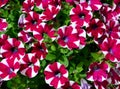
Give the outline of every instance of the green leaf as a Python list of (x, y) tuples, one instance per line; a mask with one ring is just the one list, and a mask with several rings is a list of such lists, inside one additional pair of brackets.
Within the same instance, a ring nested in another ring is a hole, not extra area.
[(57, 60), (62, 64), (64, 64), (67, 68), (69, 64), (69, 61), (66, 56), (62, 56), (60, 60)]
[(92, 54), (91, 52), (91, 56), (96, 60), (94, 61), (101, 61), (104, 57), (104, 55), (102, 53), (94, 52)]
[(55, 45), (52, 45), (51, 48), (52, 51), (56, 51), (56, 49)]
[(56, 55), (49, 53), (48, 53), (46, 57), (46, 60), (51, 61), (55, 60), (56, 59)]

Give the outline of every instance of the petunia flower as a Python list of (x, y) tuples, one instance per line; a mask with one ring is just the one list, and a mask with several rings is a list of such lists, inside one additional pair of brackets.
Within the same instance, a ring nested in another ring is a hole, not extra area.
[(15, 58), (20, 59), (24, 56), (25, 52), (25, 50), (24, 46), (21, 41), (20, 41), (15, 38), (10, 38), (6, 40), (4, 44), (4, 45), (1, 46), (1, 53), (3, 57), (8, 58)]
[(43, 22), (44, 21), (48, 21), (54, 19), (60, 10), (62, 8), (59, 6), (56, 7), (52, 5), (48, 5), (48, 9), (47, 7), (45, 10), (40, 16)]
[(91, 85), (87, 83), (88, 82), (84, 79), (81, 79), (80, 83), (81, 81), (81, 89), (90, 89), (91, 87)]
[(108, 77), (107, 81), (111, 84), (120, 84), (120, 77), (118, 71), (120, 71), (118, 68), (111, 68), (109, 74), (108, 73)]
[(28, 13), (28, 12), (32, 11), (32, 10), (34, 7), (34, 0), (25, 0), (23, 3), (22, 7), (22, 11)]
[(43, 43), (37, 42), (36, 44), (35, 42), (32, 48), (32, 53), (34, 53), (37, 58), (41, 60), (43, 60), (46, 56), (48, 52), (47, 48), (46, 47), (45, 43)]
[(18, 20), (18, 27), (23, 28), (24, 26), (25, 14), (21, 14)]
[(105, 58), (113, 62), (119, 62), (120, 60), (120, 55), (119, 57), (120, 53), (120, 50), (119, 52), (120, 48), (120, 40), (119, 39), (109, 38), (105, 38), (103, 42), (101, 43), (100, 48), (103, 53), (105, 56)]
[(46, 10), (49, 6), (50, 5), (57, 7), (59, 6), (60, 8), (61, 4), (61, 0), (35, 0), (36, 5), (39, 9)]
[[(0, 48), (1, 50), (1, 46), (4, 45), (5, 41), (9, 38), (9, 36), (5, 34), (2, 34), (0, 38)], [(4, 58), (3, 57), (1, 53), (0, 51), (0, 58)]]
[(75, 30), (74, 27), (70, 25), (71, 26), (64, 26), (59, 28), (58, 31), (58, 39), (57, 37), (58, 41), (57, 39), (59, 45), (65, 48), (67, 48), (71, 50), (72, 49), (79, 48), (79, 43), (80, 45), (79, 39), (79, 35), (77, 35), (81, 33), (76, 34), (77, 32), (76, 28)]
[(88, 36), (96, 38), (98, 38), (102, 37), (102, 36), (105, 32), (106, 28), (105, 24), (99, 19), (92, 19), (89, 24), (89, 28), (88, 26), (86, 30), (88, 35)]
[(97, 10), (101, 10), (100, 9), (102, 6), (102, 2), (101, 4), (100, 0), (88, 0), (88, 3), (91, 7), (93, 11)]
[(120, 23), (119, 25), (118, 21), (114, 20), (111, 20), (106, 23), (106, 27), (107, 31), (106, 29), (106, 35), (109, 37), (116, 38), (114, 39), (119, 39), (120, 37), (119, 33), (120, 35)]
[(49, 84), (49, 85), (54, 87), (55, 88), (59, 88), (65, 84), (68, 80), (68, 72), (64, 65), (63, 65), (58, 62), (54, 62), (54, 63), (47, 65), (47, 66), (44, 71), (45, 79), (46, 83)]
[(79, 42), (79, 49), (81, 49), (85, 47), (86, 43), (86, 31), (80, 27), (78, 26), (75, 27), (75, 28), (77, 31), (76, 35), (77, 35)]
[(26, 43), (30, 42), (33, 38), (33, 33), (32, 32), (28, 32), (24, 30), (23, 30), (18, 33), (18, 37), (21, 41)]
[(0, 7), (2, 7), (7, 4), (8, 0), (0, 0)]
[(0, 18), (0, 32), (5, 31), (7, 29), (8, 25), (8, 22), (7, 24), (6, 19)]
[(82, 3), (71, 9), (70, 14), (70, 18), (72, 22), (76, 22), (76, 24), (77, 24), (82, 27), (84, 27), (82, 26), (88, 27), (88, 25), (90, 21), (90, 20), (92, 17), (91, 7), (89, 6), (87, 2), (83, 3)]
[(5, 81), (9, 80), (15, 77), (16, 76), (18, 71), (19, 71), (20, 67), (19, 60), (18, 62), (17, 58), (11, 58), (13, 59), (9, 58), (6, 58), (8, 59), (3, 59), (0, 63), (0, 78)]
[(57, 88), (60, 89), (81, 89), (79, 84), (77, 82), (70, 80), (64, 84), (61, 88)]
[(38, 28), (38, 27), (41, 22), (40, 15), (35, 12), (32, 11), (28, 13), (27, 16), (24, 21), (25, 26), (25, 30), (29, 31), (30, 32)]
[(26, 54), (20, 61), (20, 67), (21, 65), (20, 70), (21, 74), (29, 77), (30, 78), (32, 78), (36, 76), (37, 75), (40, 68), (40, 63), (38, 59), (36, 58), (34, 54), (30, 53)]
[(109, 83), (105, 80), (103, 82), (95, 81), (94, 84), (95, 88), (98, 89), (110, 89), (108, 87)]
[(104, 62), (99, 63), (95, 62), (91, 64), (90, 63), (89, 70), (87, 73), (87, 79), (91, 81), (95, 81), (102, 82), (107, 79), (108, 75), (107, 72), (109, 72), (109, 68), (110, 69), (108, 65), (108, 64), (103, 61)]
[(35, 29), (33, 32), (34, 37), (40, 42), (42, 42), (44, 39), (44, 34), (48, 35), (52, 40), (55, 40), (56, 39), (55, 35), (55, 31), (53, 27), (51, 26), (53, 25), (48, 25), (45, 23), (41, 23), (38, 28), (39, 29)]

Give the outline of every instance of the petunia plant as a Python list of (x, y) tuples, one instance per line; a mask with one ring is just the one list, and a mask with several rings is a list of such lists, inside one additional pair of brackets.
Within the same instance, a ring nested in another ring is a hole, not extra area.
[(0, 89), (120, 89), (120, 0), (0, 0)]

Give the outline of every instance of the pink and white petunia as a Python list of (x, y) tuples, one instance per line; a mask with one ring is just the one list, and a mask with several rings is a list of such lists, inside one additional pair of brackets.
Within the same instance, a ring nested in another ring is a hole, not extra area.
[(58, 89), (81, 89), (79, 84), (77, 82), (70, 80), (67, 82), (60, 88)]
[(27, 16), (24, 21), (25, 26), (24, 24), (25, 27), (25, 31), (26, 30), (30, 32), (38, 28), (40, 23), (42, 22), (40, 18), (40, 15), (37, 13), (32, 11), (28, 13), (27, 12)]
[(6, 5), (8, 1), (9, 0), (0, 0), (0, 7), (2, 7)]
[(6, 40), (4, 44), (4, 45), (1, 46), (1, 53), (4, 58), (17, 58), (18, 60), (22, 58), (23, 57), (25, 53), (25, 49), (23, 43), (15, 38), (10, 38)]
[(34, 43), (32, 49), (32, 53), (34, 53), (37, 58), (41, 60), (43, 60), (46, 56), (48, 52), (47, 47), (46, 49), (46, 44), (44, 43), (36, 42), (38, 43)]
[(95, 81), (102, 82), (107, 79), (108, 75), (107, 73), (108, 73), (110, 69), (107, 63), (103, 61), (104, 62), (99, 63), (95, 62), (91, 64), (90, 63), (89, 70), (87, 73), (87, 79), (91, 81)]
[(5, 31), (7, 29), (8, 25), (8, 22), (7, 24), (6, 19), (0, 18), (0, 32)]
[(8, 59), (3, 59), (0, 63), (0, 79), (4, 80), (5, 81), (9, 80), (15, 77), (16, 76), (18, 71), (19, 71), (20, 67), (19, 60), (18, 62), (17, 58), (13, 59), (15, 58), (10, 59), (12, 58), (6, 58)]
[(85, 3), (82, 3), (71, 9), (70, 14), (70, 18), (72, 22), (74, 22), (80, 26), (83, 27), (83, 26), (88, 27), (88, 25), (90, 21), (90, 20), (92, 17), (91, 7), (89, 6), (87, 2), (83, 2)]
[(119, 72), (120, 70), (117, 68), (111, 68), (109, 74), (108, 73), (108, 77), (107, 81), (111, 84), (116, 84), (114, 85), (119, 84), (120, 84), (120, 78), (118, 70)]
[(79, 37), (81, 33), (79, 32), (77, 35), (77, 30), (71, 25), (69, 26), (64, 26), (59, 28), (58, 31), (58, 39), (57, 37), (58, 41), (57, 39), (59, 45), (65, 48), (67, 48), (71, 50), (72, 49), (79, 48), (80, 44), (80, 40)]
[(34, 6), (34, 0), (25, 0), (23, 3), (22, 7), (22, 11), (27, 13), (33, 10)]
[(43, 22), (44, 21), (48, 21), (54, 19), (60, 10), (62, 8), (59, 6), (56, 7), (52, 5), (48, 5), (48, 9), (47, 7), (45, 10), (40, 16)]
[(44, 71), (45, 79), (46, 83), (49, 84), (49, 85), (54, 87), (55, 88), (59, 88), (65, 84), (68, 80), (68, 72), (64, 65), (59, 63), (60, 62), (54, 62), (54, 63), (47, 65), (47, 66)]
[(26, 43), (30, 42), (33, 38), (33, 33), (32, 32), (28, 32), (24, 30), (23, 30), (18, 33), (18, 37), (21, 41)]
[(119, 52), (120, 48), (120, 40), (119, 39), (109, 38), (105, 38), (103, 42), (100, 44), (100, 48), (103, 53), (105, 56), (105, 58), (113, 62), (120, 62), (120, 55), (119, 57), (120, 53), (120, 50)]
[(86, 31), (78, 26), (75, 27), (75, 28), (77, 31), (76, 35), (78, 36), (79, 44), (79, 49), (81, 49), (85, 47), (86, 43)]
[(110, 89), (108, 87), (109, 83), (105, 80), (103, 82), (95, 81), (94, 84), (95, 88), (98, 89)]
[(98, 38), (102, 37), (105, 32), (106, 28), (105, 24), (99, 19), (92, 19), (89, 24), (89, 28), (88, 26), (86, 30), (88, 35), (88, 36), (96, 38)]
[(40, 63), (38, 59), (36, 58), (34, 54), (30, 53), (26, 54), (20, 61), (20, 66), (21, 66), (20, 70), (21, 74), (29, 77), (30, 78), (32, 78), (36, 76), (37, 75), (40, 68)]
[(100, 0), (88, 0), (88, 3), (91, 7), (93, 11), (97, 10), (101, 10), (100, 9), (102, 6), (102, 2), (101, 4)]
[[(9, 38), (9, 36), (5, 34), (2, 34), (0, 37), (0, 48), (1, 50), (1, 46), (4, 45), (5, 41)], [(0, 51), (0, 57), (3, 58), (2, 54), (1, 53)]]
[(35, 0), (36, 6), (40, 9), (46, 10), (49, 6), (50, 5), (57, 7), (59, 6), (60, 8), (61, 4), (61, 0)]
[(107, 30), (106, 31), (106, 35), (109, 37), (116, 38), (114, 39), (119, 39), (120, 37), (120, 23), (119, 25), (118, 21), (114, 20), (111, 20), (107, 22), (106, 25)]
[(44, 40), (43, 36), (44, 38), (44, 34), (46, 34), (53, 40), (55, 40), (56, 39), (55, 34), (55, 29), (51, 26), (53, 25), (48, 25), (45, 23), (41, 23), (39, 26), (39, 28), (34, 30), (33, 33), (34, 37), (40, 42), (42, 42)]

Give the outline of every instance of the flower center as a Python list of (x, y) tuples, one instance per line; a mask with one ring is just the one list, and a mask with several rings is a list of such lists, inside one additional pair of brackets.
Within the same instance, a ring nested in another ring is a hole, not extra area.
[(44, 51), (45, 50), (41, 47), (43, 46), (40, 46), (38, 47), (40, 51)]
[(29, 62), (28, 65), (29, 66), (33, 64), (32, 62)]
[(37, 21), (35, 20), (31, 20), (31, 23), (35, 25), (37, 24)]
[(70, 85), (67, 89), (73, 89)]
[(55, 74), (56, 77), (60, 78), (61, 77), (61, 73), (58, 71), (56, 71)]
[(96, 67), (95, 65), (93, 69), (94, 71), (99, 70), (99, 68), (96, 64)]
[(80, 13), (79, 16), (79, 18), (84, 19), (85, 18), (85, 14), (84, 13)]
[(64, 41), (64, 42), (68, 42), (68, 38), (69, 37), (65, 36), (62, 38)]
[(92, 25), (92, 29), (96, 30), (94, 29), (98, 28), (98, 25), (97, 24), (94, 24)]
[(15, 47), (12, 47), (11, 50), (14, 54), (15, 53), (19, 50)]

